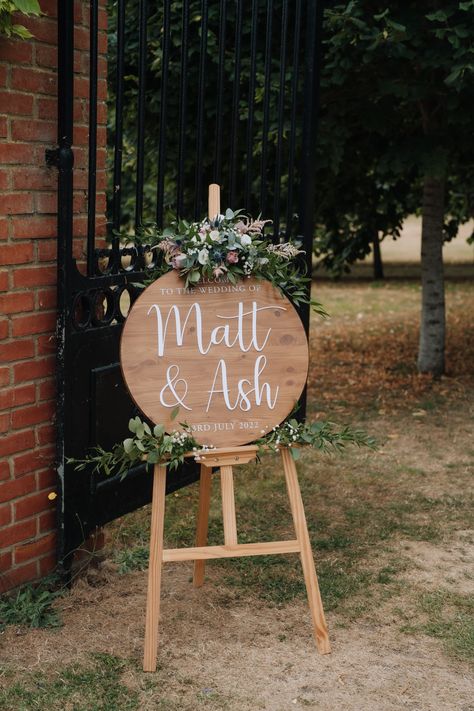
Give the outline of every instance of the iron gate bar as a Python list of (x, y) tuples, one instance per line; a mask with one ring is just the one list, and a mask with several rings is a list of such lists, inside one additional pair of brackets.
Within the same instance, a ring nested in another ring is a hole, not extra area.
[(247, 206), (250, 206), (251, 187), (253, 142), (254, 134), (254, 109), (256, 85), (256, 68), (257, 34), (258, 0), (252, 0), (252, 16), (250, 46), (249, 92), (248, 97), (248, 120), (246, 142), (246, 167), (245, 184), (244, 201)]
[(135, 219), (135, 227), (141, 227), (143, 218), (143, 198), (144, 176), (145, 134), (145, 96), (146, 74), (147, 40), (148, 0), (141, 0), (139, 7), (139, 57), (138, 80), (138, 105), (137, 110), (138, 114), (137, 125), (137, 156), (136, 179), (136, 187), (135, 200), (136, 204)]
[[(231, 136), (236, 137), (238, 133), (239, 107), (241, 63), (242, 16), (243, 11), (242, 0), (237, 0), (236, 11), (235, 36), (235, 55), (233, 84), (232, 101), (231, 132)], [(236, 167), (238, 147), (238, 140), (234, 139), (231, 143), (230, 158), (229, 197), (229, 206), (235, 209), (236, 205)]]
[[(132, 468), (124, 480), (76, 472), (66, 457), (82, 458), (88, 448), (100, 442), (107, 449), (126, 435), (126, 422), (136, 411), (125, 388), (119, 366), (119, 340), (126, 313), (122, 307), (125, 294), (132, 303), (138, 292), (134, 284), (147, 276), (146, 246), (121, 249), (118, 234), (124, 216), (125, 196), (135, 195), (135, 226), (139, 226), (151, 209), (161, 227), (165, 202), (170, 200), (166, 177), (170, 175), (179, 215), (186, 207), (198, 218), (204, 213), (204, 181), (198, 165), (187, 168), (185, 157), (191, 145), (216, 183), (226, 179), (225, 192), (249, 211), (255, 206), (252, 194), (260, 195), (263, 215), (271, 199), (276, 232), (290, 236), (296, 211), (310, 267), (313, 223), (314, 173), (314, 140), (318, 79), (318, 51), (321, 5), (315, 0), (282, 0), (278, 44), (273, 20), (274, 2), (252, 0), (252, 21), (243, 33), (243, 0), (231, 4), (218, 0), (183, 0), (180, 33), (183, 43), (181, 54), (172, 52), (171, 0), (156, 3), (160, 27), (161, 66), (157, 88), (158, 137), (147, 119), (148, 83), (155, 79), (148, 66), (148, 36), (157, 29), (148, 22), (148, 2), (140, 0), (137, 28), (125, 23), (131, 0), (117, 0), (110, 22), (116, 17), (115, 70), (109, 76), (115, 87), (115, 116), (111, 115), (112, 177), (108, 248), (96, 249), (97, 139), (99, 47), (99, 2), (90, 0), (90, 66), (87, 234), (87, 274), (81, 274), (73, 257), (73, 210), (74, 0), (65, 0), (58, 4), (58, 183), (57, 462), (59, 486), (58, 527), (59, 558), (68, 566), (71, 553), (94, 528), (150, 501), (152, 481), (144, 466)], [(136, 124), (136, 171), (131, 178), (123, 159), (125, 131), (131, 131), (126, 76), (135, 69), (138, 76)], [(199, 61), (189, 61), (191, 7), (200, 7)], [(169, 492), (198, 479), (198, 468), (190, 463), (168, 479)], [(175, 96), (179, 96), (176, 165), (166, 144), (175, 138), (168, 129)], [(151, 164), (157, 172), (155, 197), (145, 202), (144, 187)], [(257, 121), (255, 105), (257, 86), (263, 114)], [(129, 46), (137, 29), (139, 37), (137, 56)], [(211, 33), (218, 44), (215, 57), (209, 54)], [(309, 310), (305, 306), (300, 311), (306, 330), (309, 323)], [(287, 175), (286, 204), (282, 200), (282, 177)], [(277, 116), (270, 115), (270, 99), (276, 99)], [(240, 111), (247, 101), (247, 122), (243, 122)], [(267, 176), (274, 159), (275, 175)], [(254, 149), (261, 150), (258, 162), (254, 159)], [(291, 65), (291, 79), (287, 87), (286, 76)], [(124, 255), (132, 259), (129, 267), (123, 261)], [(230, 33), (230, 22), (236, 22), (235, 32)], [(227, 61), (235, 60), (229, 74)], [(188, 73), (197, 79), (190, 85)], [(109, 53), (111, 67), (115, 58)]]
[(188, 56), (189, 16), (189, 0), (183, 0), (182, 18), (181, 51), (180, 101), (179, 106), (179, 134), (178, 157), (177, 204), (177, 213), (180, 217), (183, 216), (184, 198), (184, 164), (185, 154), (186, 132), (187, 96), (187, 78)]
[(159, 228), (163, 227), (164, 181), (165, 177), (166, 151), (166, 136), (167, 112), (169, 60), (170, 52), (170, 14), (171, 10), (170, 5), (171, 0), (165, 0), (164, 5), (163, 37), (162, 44), (162, 72), (161, 81), (159, 138), (158, 153), (157, 199), (156, 214), (156, 221)]
[(203, 136), (204, 113), (205, 82), (204, 82), (206, 63), (208, 26), (208, 0), (202, 0), (201, 7), (201, 30), (200, 53), (198, 88), (197, 130), (196, 162), (195, 173), (195, 185), (194, 216), (195, 222), (201, 218), (200, 211), (202, 202), (203, 188), (202, 163), (203, 159), (204, 135)]
[(267, 200), (267, 163), (268, 141), (269, 119), (270, 96), (271, 86), (270, 80), (271, 76), (272, 57), (271, 52), (272, 28), (272, 19), (273, 15), (272, 0), (267, 0), (267, 16), (266, 31), (265, 54), (264, 98), (263, 111), (262, 151), (261, 166), (260, 210), (264, 216), (267, 212), (266, 206)]
[[(306, 266), (308, 275), (312, 275), (312, 246), (314, 222), (315, 168), (315, 138), (317, 122), (317, 113), (321, 57), (321, 32), (317, 30), (322, 27), (322, 2), (316, 1), (308, 1), (304, 82), (304, 103), (305, 109), (303, 117), (301, 175), (300, 188), (300, 229), (304, 239), (304, 247), (306, 251)], [(301, 311), (302, 319), (309, 333), (309, 305), (303, 303)]]
[[(278, 241), (280, 234), (280, 198), (283, 139), (284, 109), (285, 97), (286, 57), (287, 27), (288, 17), (288, 0), (284, 0), (282, 8), (280, 48), (280, 59), (278, 110), (277, 144), (276, 167), (274, 179), (273, 231), (274, 237)], [(288, 223), (285, 230), (288, 234)]]
[[(117, 18), (117, 44), (116, 75), (115, 86), (116, 90), (115, 105), (115, 124), (112, 199), (112, 223), (113, 231), (118, 232), (120, 228), (121, 222), (122, 180), (123, 136), (123, 118), (124, 84), (125, 18), (125, 2), (122, 0), (118, 3)], [(117, 240), (114, 240), (114, 247)]]
[(226, 0), (220, 0), (219, 23), (219, 47), (218, 68), (217, 91), (216, 120), (216, 136), (214, 160), (213, 183), (222, 184), (222, 142), (223, 120), (224, 73), (225, 49), (226, 4)]
[(66, 554), (65, 519), (65, 453), (66, 435), (65, 426), (66, 386), (64, 375), (65, 335), (68, 316), (67, 283), (70, 263), (68, 257), (71, 246), (72, 235), (73, 199), (73, 180), (72, 173), (74, 156), (72, 150), (73, 112), (73, 49), (74, 45), (73, 18), (73, 2), (58, 3), (58, 147), (57, 156), (58, 178), (58, 215), (57, 220), (58, 232), (57, 319), (56, 333), (57, 345), (56, 392), (56, 421), (57, 435), (56, 446), (58, 489), (57, 516), (58, 534), (57, 541), (59, 562), (63, 561)]
[(96, 199), (97, 183), (96, 179), (97, 163), (97, 90), (98, 68), (98, 0), (90, 0), (90, 58), (89, 81), (89, 131), (88, 182), (88, 205), (87, 228), (87, 274), (90, 278), (94, 274), (95, 268), (94, 259), (96, 216)]
[[(296, 123), (297, 107), (299, 64), (299, 54), (301, 27), (301, 0), (296, 0), (295, 5), (294, 37), (293, 42), (292, 76), (290, 125), (289, 142), (288, 172), (287, 195), (287, 213), (286, 218), (287, 232), (293, 221), (293, 200), (294, 174), (296, 143), (296, 133), (294, 129)], [(309, 272), (312, 273), (312, 266)]]

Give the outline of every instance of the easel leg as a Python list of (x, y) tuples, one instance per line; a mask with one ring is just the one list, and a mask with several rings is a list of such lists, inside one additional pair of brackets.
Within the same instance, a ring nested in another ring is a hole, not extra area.
[(220, 467), (223, 518), (224, 534), (225, 545), (236, 545), (238, 541), (237, 536), (234, 489), (233, 478), (233, 470), (231, 465), (225, 465)]
[(325, 617), (310, 543), (305, 514), (295, 463), (288, 448), (282, 448), (281, 451), (289, 499), (295, 528), (296, 536), (301, 548), (300, 553), (308, 600), (312, 618), (314, 634), (318, 650), (322, 654), (331, 653), (330, 645)]
[(155, 464), (154, 470), (150, 543), (150, 549), (146, 616), (143, 670), (147, 672), (154, 672), (156, 668), (156, 663), (158, 643), (158, 631), (160, 607), (161, 579), (163, 560), (163, 542), (166, 478), (166, 466)]
[[(211, 490), (211, 485), (212, 469), (201, 464), (200, 473), (199, 507), (198, 511), (196, 541), (196, 547), (207, 545), (209, 513)], [(195, 560), (194, 565), (193, 585), (197, 588), (203, 586), (205, 571), (205, 560)]]

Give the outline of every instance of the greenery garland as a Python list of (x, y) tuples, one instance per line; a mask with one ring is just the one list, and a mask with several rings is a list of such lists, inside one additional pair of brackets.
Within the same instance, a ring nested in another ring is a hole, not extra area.
[(33, 37), (30, 31), (24, 26), (13, 22), (13, 14), (20, 13), (26, 16), (40, 16), (42, 13), (38, 0), (0, 0), (0, 33), (8, 37), (18, 37), (22, 39), (28, 39)]
[(292, 455), (295, 460), (299, 458), (302, 446), (309, 446), (320, 451), (327, 452), (332, 451), (341, 452), (348, 443), (360, 447), (365, 446), (371, 449), (376, 449), (376, 442), (374, 438), (359, 430), (351, 428), (347, 425), (338, 430), (335, 424), (329, 421), (307, 422), (299, 422), (292, 417), (273, 429), (262, 438), (255, 442), (261, 447), (276, 451), (281, 447), (289, 447)]
[[(105, 450), (100, 446), (93, 448), (88, 456), (84, 460), (69, 459), (68, 462), (75, 464), (76, 470), (83, 470), (93, 465), (92, 472), (119, 475), (124, 478), (130, 468), (146, 460), (150, 464), (165, 462), (172, 471), (184, 462), (184, 454), (198, 449), (199, 445), (194, 438), (190, 429), (185, 423), (181, 423), (182, 430), (166, 433), (163, 425), (159, 424), (154, 426), (152, 430), (148, 424), (137, 416), (129, 420), (129, 430), (132, 436), (115, 445), (110, 451)], [(177, 414), (176, 409), (173, 415)]]
[[(162, 424), (152, 428), (137, 416), (129, 421), (129, 429), (132, 436), (115, 445), (110, 452), (98, 446), (83, 460), (69, 459), (77, 470), (83, 470), (92, 466), (92, 472), (119, 475), (124, 478), (130, 468), (144, 462), (151, 464), (162, 462), (166, 464), (170, 470), (174, 470), (184, 462), (185, 455), (194, 457), (196, 463), (200, 461), (201, 454), (214, 448), (201, 445), (196, 441), (189, 426), (185, 423), (180, 423), (180, 429), (167, 434)], [(299, 459), (301, 446), (310, 446), (321, 451), (332, 451), (340, 452), (348, 444), (375, 449), (375, 440), (363, 432), (346, 426), (337, 431), (335, 423), (324, 421), (309, 423), (300, 423), (293, 418), (276, 427), (255, 442), (259, 455), (267, 449), (276, 451), (281, 447), (289, 447), (294, 460)]]

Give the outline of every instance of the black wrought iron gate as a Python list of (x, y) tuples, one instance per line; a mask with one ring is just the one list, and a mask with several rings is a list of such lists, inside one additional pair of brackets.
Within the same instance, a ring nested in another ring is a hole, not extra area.
[[(314, 184), (313, 156), (318, 80), (318, 43), (320, 31), (320, 4), (315, 0), (118, 0), (108, 3), (109, 26), (108, 185), (108, 242), (105, 246), (96, 242), (97, 146), (99, 0), (90, 0), (90, 66), (87, 239), (83, 264), (72, 255), (77, 238), (73, 216), (74, 145), (74, 0), (59, 2), (59, 147), (48, 156), (58, 166), (58, 394), (59, 558), (67, 568), (73, 550), (97, 527), (150, 501), (151, 479), (142, 465), (130, 471), (123, 481), (76, 472), (66, 459), (83, 457), (89, 447), (98, 443), (108, 448), (123, 437), (134, 407), (125, 390), (118, 362), (120, 332), (130, 304), (137, 294), (133, 284), (144, 277), (152, 257), (145, 246), (123, 246), (117, 232), (139, 227), (151, 219), (162, 225), (168, 214), (199, 218), (206, 213), (206, 186), (211, 181), (223, 185), (223, 204), (273, 218), (274, 239), (300, 233), (310, 256), (312, 243)], [(196, 480), (197, 470), (189, 464), (169, 479), (171, 491)], [(304, 308), (300, 316), (308, 327), (308, 312)]]

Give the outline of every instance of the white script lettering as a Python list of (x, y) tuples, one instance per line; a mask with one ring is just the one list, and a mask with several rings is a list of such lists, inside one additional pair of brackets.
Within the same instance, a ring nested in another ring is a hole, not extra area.
[(253, 378), (253, 386), (246, 390), (244, 386), (252, 386), (251, 380), (245, 379), (240, 379), (237, 384), (237, 397), (234, 403), (231, 402), (227, 373), (227, 368), (224, 360), (220, 358), (215, 373), (211, 389), (208, 391), (209, 395), (206, 412), (208, 412), (212, 402), (213, 397), (218, 394), (222, 394), (227, 409), (232, 411), (238, 408), (243, 411), (249, 411), (251, 408), (250, 396), (254, 395), (255, 405), (260, 406), (264, 398), (269, 409), (274, 409), (278, 398), (279, 386), (276, 386), (273, 399), (271, 388), (268, 382), (264, 382), (260, 384), (260, 377), (266, 365), (268, 359), (263, 355), (256, 357)]
[[(183, 406), (187, 411), (192, 409), (185, 404), (184, 400), (188, 391), (188, 387), (187, 383), (183, 378), (179, 378), (179, 366), (175, 365), (171, 365), (167, 368), (166, 377), (166, 383), (161, 390), (159, 395), (161, 404), (165, 407), (170, 408), (179, 405)], [(169, 390), (172, 396), (175, 398), (173, 402), (166, 402), (164, 396), (167, 390)], [(176, 391), (176, 387), (181, 388), (182, 385), (184, 388), (184, 393), (180, 396)]]
[[(171, 306), (165, 319), (158, 304), (151, 305), (146, 315), (155, 312), (157, 329), (157, 357), (163, 357), (171, 319), (174, 317), (176, 332), (176, 346), (183, 347), (186, 327), (194, 313), (196, 327), (195, 336), (198, 349), (201, 354), (206, 355), (214, 345), (219, 345), (223, 343), (226, 347), (231, 348), (238, 343), (240, 350), (247, 353), (252, 347), (259, 352), (263, 351), (271, 332), (271, 327), (267, 330), (262, 342), (259, 341), (257, 329), (257, 318), (260, 313), (270, 309), (287, 310), (283, 307), (272, 306), (260, 307), (253, 301), (251, 310), (245, 312), (243, 302), (238, 302), (238, 315), (230, 316), (216, 314), (217, 318), (231, 322), (213, 329), (206, 345), (203, 338), (203, 327), (201, 307), (198, 303), (193, 303), (189, 308), (183, 320), (177, 305)], [(250, 339), (246, 342), (244, 334), (244, 326), (248, 323), (245, 319), (250, 316), (251, 320)], [(236, 332), (231, 336), (231, 328)]]

